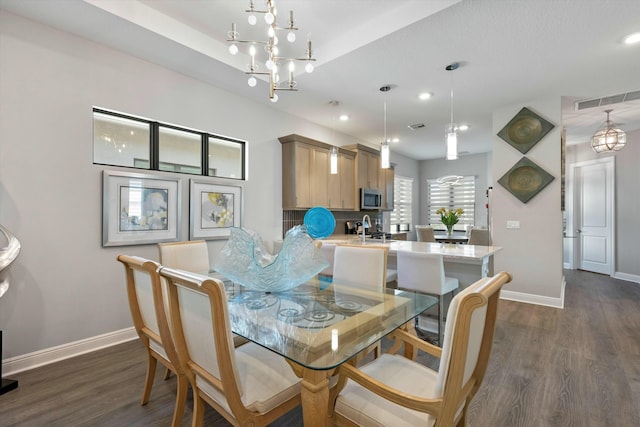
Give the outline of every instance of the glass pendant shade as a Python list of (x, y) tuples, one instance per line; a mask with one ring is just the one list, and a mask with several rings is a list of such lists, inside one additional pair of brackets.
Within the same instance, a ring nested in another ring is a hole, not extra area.
[(388, 143), (386, 140), (382, 142), (381, 147), (381, 168), (386, 169), (390, 168), (390, 152)]
[(331, 150), (330, 157), (330, 174), (338, 174), (338, 151), (337, 149), (334, 145)]
[(620, 129), (615, 127), (615, 126), (609, 119), (609, 113), (613, 110), (606, 110), (607, 115), (607, 119), (602, 128), (599, 129), (593, 136), (591, 140), (591, 148), (597, 153), (612, 151), (620, 151), (626, 144), (626, 133)]
[(448, 127), (446, 139), (446, 160), (455, 160), (458, 158), (457, 139), (457, 134), (456, 129), (454, 124)]

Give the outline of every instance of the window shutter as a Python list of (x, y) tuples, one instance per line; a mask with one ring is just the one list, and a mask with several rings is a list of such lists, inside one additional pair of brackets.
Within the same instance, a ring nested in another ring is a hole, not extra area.
[(390, 215), (390, 224), (409, 224), (409, 229), (411, 229), (412, 217), (412, 191), (413, 179), (396, 175), (394, 178), (394, 209)]
[(439, 208), (452, 209), (462, 208), (464, 212), (459, 221), (453, 228), (457, 230), (463, 230), (474, 226), (475, 210), (475, 176), (465, 176), (455, 184), (440, 184), (437, 179), (427, 179), (427, 185), (428, 189), (427, 206), (428, 216), (426, 221), (436, 229), (445, 229), (440, 217), (436, 212)]

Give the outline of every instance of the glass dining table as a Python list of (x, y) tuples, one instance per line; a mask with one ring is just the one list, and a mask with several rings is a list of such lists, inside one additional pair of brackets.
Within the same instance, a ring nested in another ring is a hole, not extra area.
[(435, 297), (392, 289), (379, 292), (353, 284), (333, 283), (330, 278), (319, 276), (289, 291), (268, 293), (250, 290), (223, 278), (216, 272), (211, 276), (222, 280), (227, 292), (229, 312), (234, 333), (281, 355), (288, 361), (297, 375), (302, 378), (302, 402), (304, 426), (324, 426), (329, 424), (328, 411), (330, 378), (337, 368), (438, 302)]

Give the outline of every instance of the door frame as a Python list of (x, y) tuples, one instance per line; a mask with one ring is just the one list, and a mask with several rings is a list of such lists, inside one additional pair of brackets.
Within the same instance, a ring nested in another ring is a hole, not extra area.
[(579, 261), (581, 252), (580, 239), (575, 232), (575, 227), (580, 210), (575, 192), (576, 186), (576, 173), (578, 168), (596, 164), (605, 164), (610, 170), (611, 178), (607, 184), (606, 190), (609, 194), (610, 203), (608, 207), (607, 213), (611, 218), (611, 223), (610, 232), (608, 238), (610, 243), (607, 255), (611, 261), (609, 276), (613, 277), (615, 273), (616, 260), (615, 241), (615, 175), (615, 156), (607, 156), (591, 160), (572, 163), (569, 166), (569, 172), (567, 176), (567, 200), (565, 213), (566, 217), (566, 236), (576, 238), (568, 238), (569, 242), (567, 245), (567, 253), (569, 261), (568, 269), (575, 269), (580, 265)]

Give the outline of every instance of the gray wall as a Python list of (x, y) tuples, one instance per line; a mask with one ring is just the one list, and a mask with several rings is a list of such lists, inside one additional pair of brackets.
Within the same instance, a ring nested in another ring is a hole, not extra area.
[[(640, 226), (638, 222), (640, 215), (640, 129), (632, 132), (627, 132), (627, 144), (620, 152), (595, 154), (592, 150), (588, 141), (583, 143), (567, 147), (567, 168), (572, 163), (583, 162), (605, 156), (615, 156), (615, 253), (616, 261), (615, 268), (615, 275), (625, 278), (639, 280), (640, 276), (640, 267), (637, 244), (640, 239)], [(623, 129), (625, 125), (620, 125)]]
[(491, 176), (490, 170), (491, 164), (491, 154), (480, 154), (461, 156), (456, 160), (446, 161), (442, 159), (428, 160), (420, 162), (420, 200), (419, 204), (420, 220), (415, 224), (427, 224), (427, 180), (449, 175), (476, 176), (476, 184), (475, 223), (476, 227), (488, 227), (488, 213), (486, 207), (487, 202), (486, 191), (489, 186), (488, 181)]
[[(11, 269), (11, 287), (0, 301), (0, 327), (4, 332), (3, 358), (9, 358), (132, 327), (125, 291), (123, 268), (116, 260), (117, 253), (125, 253), (158, 260), (157, 247), (153, 245), (101, 248), (102, 171), (119, 169), (92, 164), (92, 107), (96, 106), (248, 140), (248, 180), (245, 186), (245, 209), (243, 226), (256, 230), (267, 243), (282, 237), (281, 146), (278, 137), (294, 133), (341, 146), (364, 142), (273, 109), (265, 93), (264, 102), (255, 103), (182, 75), (100, 45), (5, 12), (0, 12), (0, 222), (20, 239), (23, 250)], [(188, 239), (188, 175), (179, 175), (182, 179), (183, 203), (182, 239)], [(209, 241), (212, 263), (225, 241)], [(406, 159), (394, 158), (402, 171)]]

